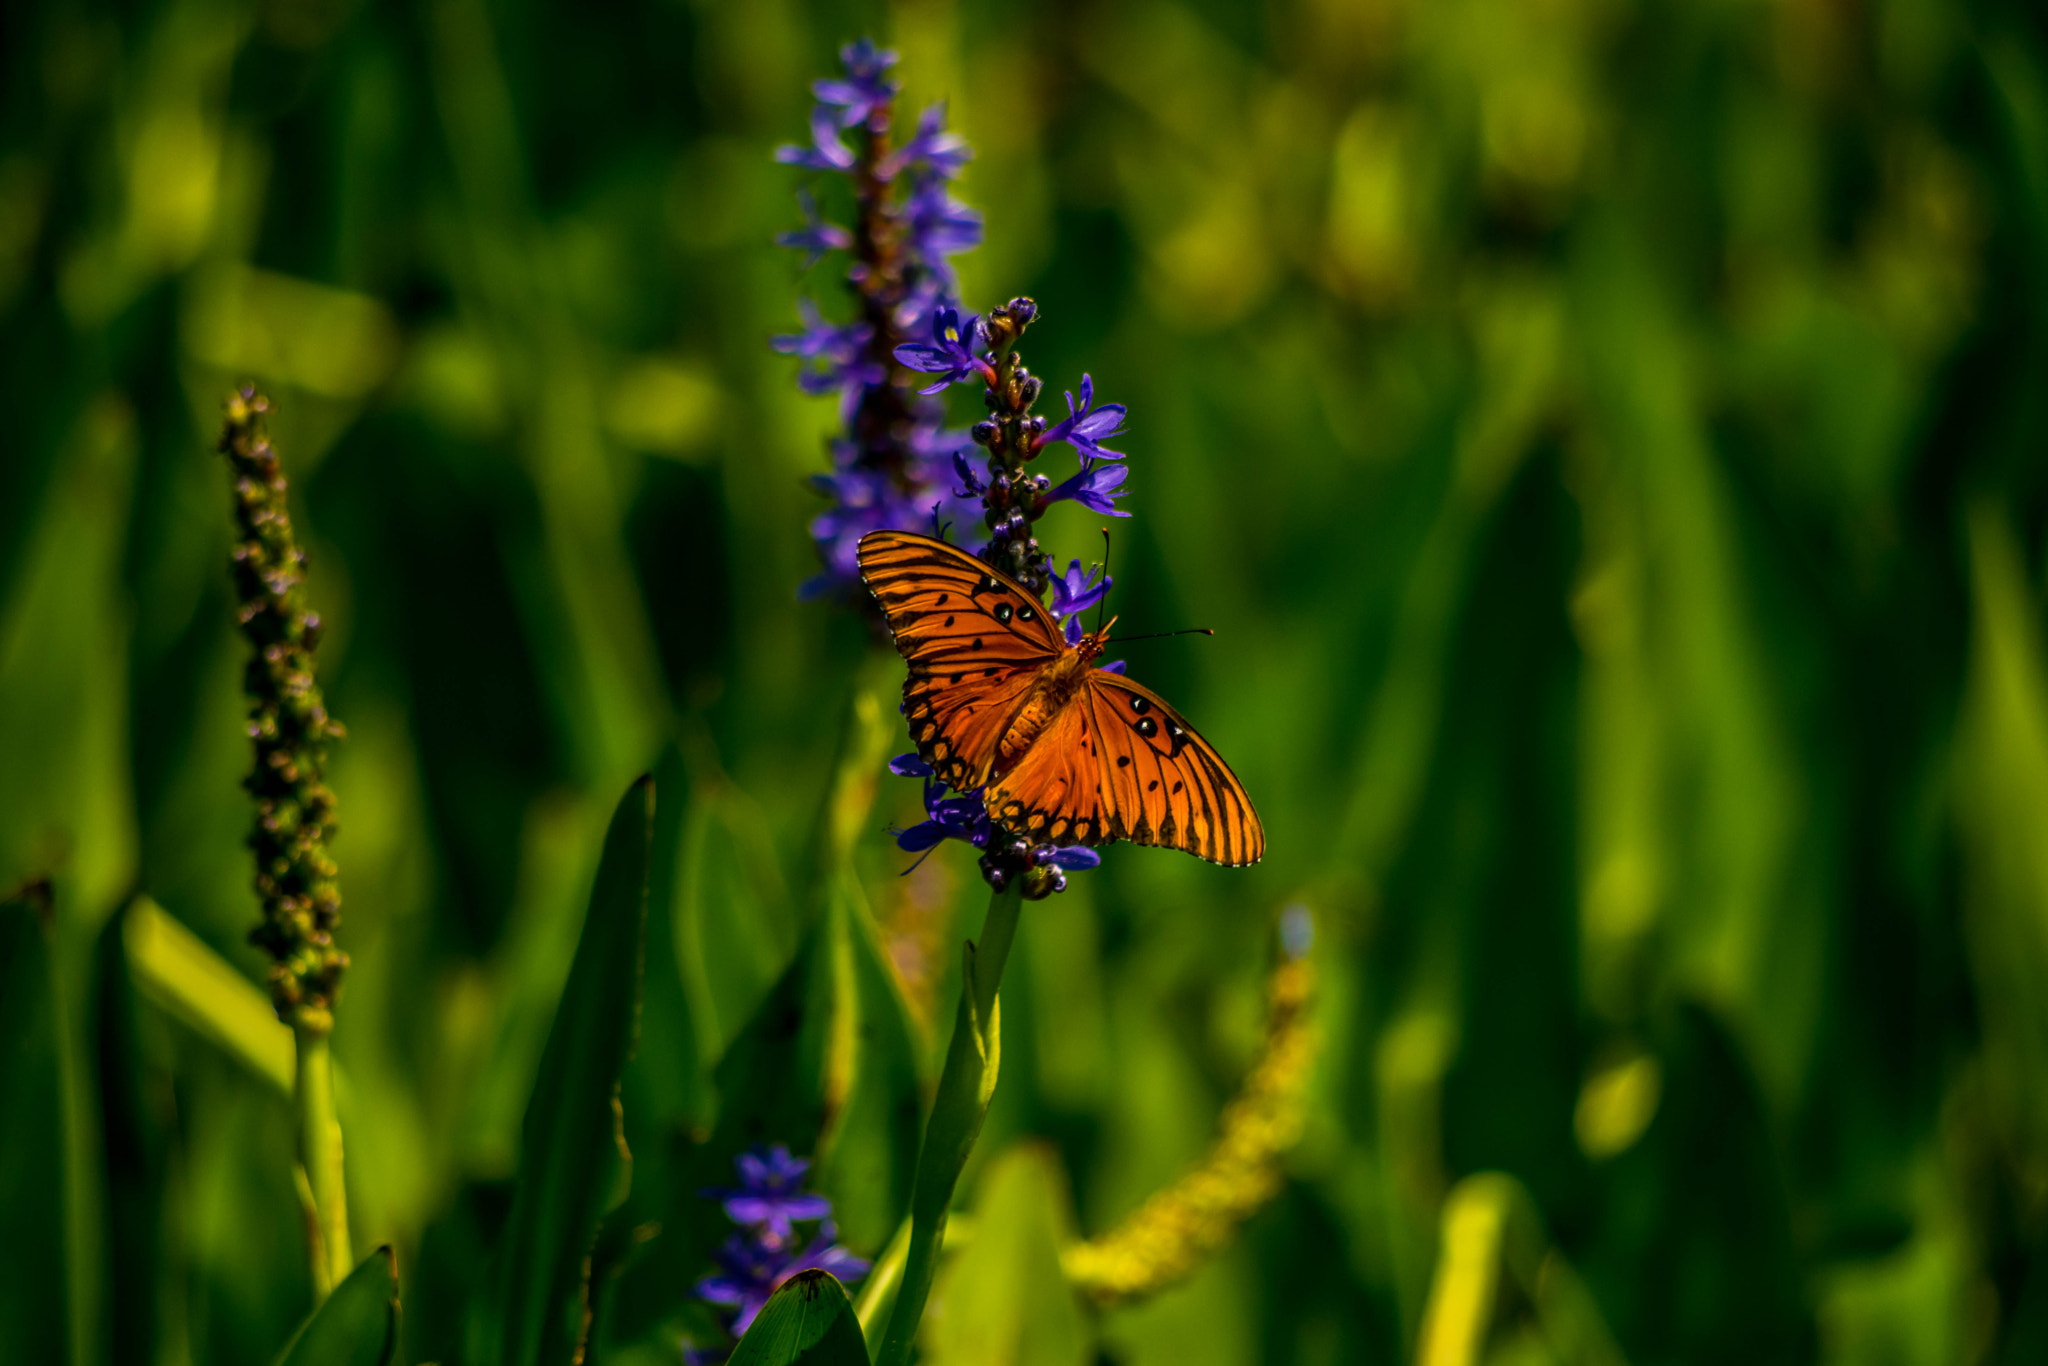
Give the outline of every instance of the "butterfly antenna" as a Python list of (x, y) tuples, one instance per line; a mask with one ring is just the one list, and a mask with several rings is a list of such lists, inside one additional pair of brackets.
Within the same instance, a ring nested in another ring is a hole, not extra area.
[(1187, 629), (1132, 636), (1117, 637), (1118, 643), (1124, 643), (1139, 640), (1170, 637), (1191, 634), (1201, 634), (1211, 636), (1215, 634), (1213, 628), (1187, 628)]
[(1106, 591), (1109, 584), (1109, 561), (1110, 539), (1109, 527), (1101, 527), (1101, 533), (1104, 541), (1105, 551), (1102, 566), (1105, 595), (1098, 605), (1098, 618), (1096, 632), (1098, 636), (1102, 633), (1104, 614), (1106, 610)]

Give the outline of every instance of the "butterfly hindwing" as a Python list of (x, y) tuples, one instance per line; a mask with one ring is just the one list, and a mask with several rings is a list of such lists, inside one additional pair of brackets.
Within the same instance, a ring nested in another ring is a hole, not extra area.
[(1025, 838), (1096, 845), (1118, 840), (1179, 849), (1218, 864), (1240, 866), (1260, 861), (1265, 843), (1262, 826), (1242, 786), (1219, 755), (1162, 698), (1121, 675), (1093, 670), (1082, 692), (1038, 738), (1021, 762), (989, 788), (986, 798), (991, 814)]
[(984, 795), (991, 816), (1017, 835), (1036, 841), (1064, 844), (1101, 845), (1119, 838), (1103, 808), (1103, 785), (1095, 729), (1085, 693), (1063, 709), (1043, 731), (1015, 767), (991, 784)]
[(1012, 580), (957, 547), (914, 533), (881, 531), (862, 538), (858, 555), (862, 575), (880, 606), (896, 646), (909, 665), (903, 707), (920, 754), (956, 791), (982, 787), (1009, 721), (1042, 669), (1067, 649), (1038, 599)]

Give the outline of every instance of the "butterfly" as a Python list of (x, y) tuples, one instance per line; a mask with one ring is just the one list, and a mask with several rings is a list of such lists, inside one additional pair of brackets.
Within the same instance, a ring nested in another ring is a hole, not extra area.
[(963, 793), (981, 790), (989, 814), (1017, 836), (1054, 843), (1099, 845), (1121, 840), (1182, 850), (1231, 867), (1256, 863), (1265, 852), (1264, 830), (1241, 783), (1216, 751), (1163, 699), (1132, 680), (1095, 667), (1114, 622), (1070, 645), (1035, 594), (960, 548), (920, 534), (877, 530), (858, 542), (858, 566), (909, 669), (903, 708), (920, 755), (949, 786)]

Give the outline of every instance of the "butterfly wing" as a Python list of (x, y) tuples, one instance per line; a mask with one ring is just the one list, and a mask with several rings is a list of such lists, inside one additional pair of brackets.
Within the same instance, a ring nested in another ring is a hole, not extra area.
[(1242, 785), (1216, 751), (1171, 706), (1148, 689), (1117, 674), (1093, 670), (1082, 691), (1037, 740), (1018, 765), (989, 788), (985, 798), (993, 816), (1025, 837), (1099, 845), (1117, 840), (1178, 849), (1219, 864), (1241, 866), (1260, 861), (1266, 848), (1263, 828)]
[(1104, 809), (1106, 789), (1092, 712), (1085, 691), (1055, 716), (1012, 769), (992, 783), (984, 794), (989, 813), (1014, 833), (1034, 840), (1062, 844), (1101, 845), (1124, 837)]
[(1040, 601), (1015, 581), (957, 547), (914, 533), (880, 530), (862, 538), (857, 552), (860, 571), (880, 606), (896, 646), (910, 667), (904, 691), (904, 710), (920, 755), (951, 787), (964, 792), (984, 786), (1003, 734), (1041, 671), (1067, 649)]

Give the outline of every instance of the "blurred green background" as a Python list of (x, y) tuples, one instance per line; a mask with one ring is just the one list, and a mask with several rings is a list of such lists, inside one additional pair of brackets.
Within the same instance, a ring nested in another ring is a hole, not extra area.
[[(350, 973), (336, 1032), (358, 1246), (397, 1245), (414, 1360), (451, 1350), (450, 1311), (516, 1156), (520, 1117), (613, 802), (661, 754), (685, 777), (692, 874), (657, 915), (691, 984), (688, 1030), (650, 1008), (637, 1067), (668, 1068), (685, 1141), (715, 1061), (795, 951), (856, 697), (898, 676), (851, 613), (796, 602), (834, 404), (803, 399), (765, 339), (837, 282), (768, 243), (798, 217), (774, 144), (804, 137), (809, 83), (861, 32), (900, 49), (909, 105), (943, 97), (978, 152), (960, 192), (987, 215), (987, 244), (960, 260), (968, 306), (1033, 295), (1032, 370), (1130, 405), (1131, 497), (1113, 568), (1127, 628), (1216, 627), (1216, 638), (1132, 645), (1132, 668), (1202, 725), (1258, 800), (1272, 853), (1251, 872), (1121, 846), (1063, 896), (1029, 907), (1006, 984), (1003, 1082), (982, 1154), (1035, 1135), (1057, 1151), (1083, 1233), (1105, 1229), (1200, 1154), (1257, 1044), (1274, 916), (1299, 901), (1318, 916), (1320, 1064), (1286, 1192), (1192, 1283), (1097, 1320), (1100, 1359), (1126, 1364), (1413, 1360), (1465, 1176), (1506, 1171), (1585, 1297), (1506, 1288), (1460, 1359), (1933, 1364), (2048, 1360), (2048, 30), (2037, 7), (1989, 0), (1275, 0), (1136, 0), (1033, 6), (301, 0), (73, 0), (0, 15), (0, 887), (54, 878), (55, 998), (0, 983), (9, 1067), (0, 1137), (0, 1357), (27, 1362), (267, 1363), (308, 1305), (284, 1094), (147, 995), (123, 1025), (104, 925), (139, 890), (257, 981), (255, 950), (225, 463), (210, 450), (233, 381), (266, 386), (328, 637), (321, 674), (352, 737), (333, 754)], [(868, 905), (942, 1044), (957, 945), (983, 894), (957, 846), (908, 879), (879, 827), (916, 818), (916, 783), (886, 778), (855, 843)], [(1049, 521), (1056, 554), (1095, 556), (1094, 520)], [(888, 1227), (848, 1211), (846, 1240), (870, 1256)]]

